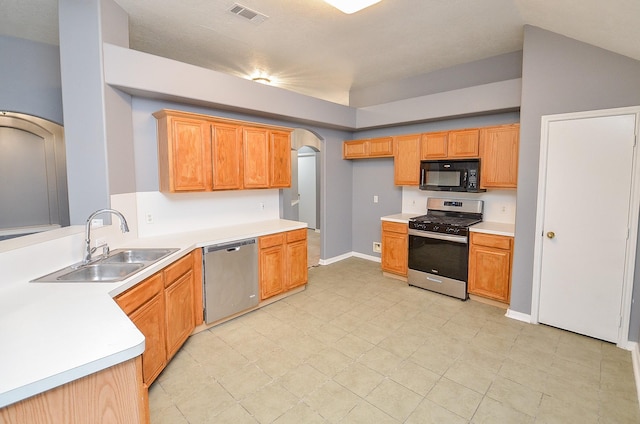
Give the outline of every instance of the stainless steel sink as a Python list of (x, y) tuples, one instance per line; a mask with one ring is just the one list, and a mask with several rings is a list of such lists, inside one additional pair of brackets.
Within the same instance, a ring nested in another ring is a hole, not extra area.
[(113, 251), (105, 258), (98, 259), (86, 265), (79, 264), (61, 269), (57, 271), (34, 280), (31, 282), (115, 282), (123, 280), (151, 265), (180, 249), (138, 248), (132, 248), (128, 249), (118, 249)]
[(152, 249), (121, 249), (113, 251), (108, 257), (100, 261), (102, 263), (137, 263), (154, 262), (176, 251), (177, 249)]
[(110, 282), (123, 280), (134, 273), (146, 266), (142, 263), (94, 263), (59, 276), (55, 279), (58, 281), (79, 282)]

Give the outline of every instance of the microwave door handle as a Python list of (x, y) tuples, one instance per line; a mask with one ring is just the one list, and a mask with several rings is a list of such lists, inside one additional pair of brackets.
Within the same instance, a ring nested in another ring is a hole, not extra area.
[(421, 170), (420, 183), (426, 185), (425, 173), (425, 169), (423, 167)]
[(468, 171), (466, 168), (463, 173), (463, 177), (462, 186), (465, 188), (469, 187), (468, 186)]

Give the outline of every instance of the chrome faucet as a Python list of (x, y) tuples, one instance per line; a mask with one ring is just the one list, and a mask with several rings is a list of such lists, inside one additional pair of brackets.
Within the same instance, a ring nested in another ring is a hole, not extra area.
[[(111, 213), (119, 217), (120, 221), (120, 228), (123, 233), (129, 232), (129, 230), (127, 222), (123, 215), (118, 211), (114, 209), (104, 208), (106, 209), (101, 209), (94, 212), (89, 216), (86, 222), (85, 231), (85, 239), (86, 251), (84, 259), (82, 265), (88, 264), (91, 260), (91, 256), (93, 252), (97, 249), (97, 247), (91, 248), (90, 233), (91, 225), (93, 218), (97, 215), (104, 213)], [(109, 252), (106, 248), (104, 252)]]

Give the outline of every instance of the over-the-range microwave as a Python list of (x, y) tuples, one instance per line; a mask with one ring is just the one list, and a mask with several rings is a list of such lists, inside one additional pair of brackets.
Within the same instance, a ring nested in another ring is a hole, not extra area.
[(463, 159), (459, 160), (422, 160), (420, 166), (420, 181), (419, 188), (423, 190), (463, 192), (483, 192), (487, 190), (479, 188), (480, 180), (480, 159)]

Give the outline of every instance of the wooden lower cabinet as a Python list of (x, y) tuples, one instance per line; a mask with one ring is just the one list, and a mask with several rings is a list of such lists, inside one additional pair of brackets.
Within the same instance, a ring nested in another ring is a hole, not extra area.
[(286, 267), (285, 290), (289, 290), (300, 286), (306, 284), (308, 277), (308, 262), (307, 257), (308, 253), (307, 238), (307, 229), (301, 229), (292, 231), (286, 233), (286, 245), (285, 249)]
[(511, 271), (513, 252), (513, 237), (471, 232), (468, 283), (468, 293), (484, 297), (508, 304), (510, 301)]
[(148, 396), (146, 388), (142, 383), (140, 356), (130, 360), (68, 383), (0, 409), (0, 424), (46, 424), (57, 423), (74, 424), (97, 423), (129, 424), (149, 423)]
[(132, 321), (145, 336), (145, 350), (142, 356), (143, 382), (148, 388), (192, 332), (195, 327), (196, 323), (194, 310), (203, 308), (197, 305), (195, 293), (197, 288), (194, 278), (194, 268), (197, 264), (194, 258), (198, 253), (192, 252), (125, 292), (117, 296), (115, 300)]
[(307, 280), (307, 229), (301, 229), (264, 236), (259, 238), (259, 274), (260, 300), (264, 300), (305, 284)]
[(190, 270), (189, 272), (170, 284), (165, 290), (166, 326), (166, 352), (167, 362), (171, 359), (187, 339), (194, 329), (193, 314), (194, 297), (192, 280), (193, 275)]
[(156, 295), (137, 309), (129, 316), (131, 320), (142, 333), (145, 337), (145, 350), (142, 356), (143, 376), (143, 381), (149, 385), (153, 382), (166, 365), (165, 340), (165, 308), (164, 297), (161, 290)]
[(397, 274), (406, 277), (408, 273), (408, 224), (385, 221), (382, 221), (382, 270), (386, 272)]

